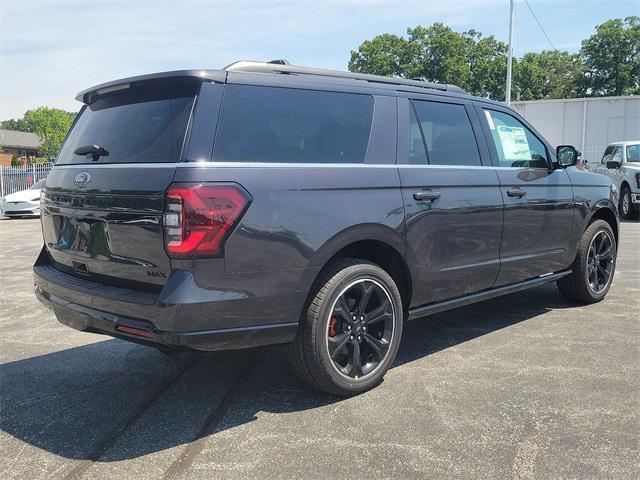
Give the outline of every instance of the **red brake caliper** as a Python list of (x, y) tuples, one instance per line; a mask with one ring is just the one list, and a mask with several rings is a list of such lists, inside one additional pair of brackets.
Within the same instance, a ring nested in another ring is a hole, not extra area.
[(336, 326), (338, 321), (336, 317), (331, 317), (329, 324), (329, 329), (328, 331), (329, 337), (334, 337), (337, 335)]

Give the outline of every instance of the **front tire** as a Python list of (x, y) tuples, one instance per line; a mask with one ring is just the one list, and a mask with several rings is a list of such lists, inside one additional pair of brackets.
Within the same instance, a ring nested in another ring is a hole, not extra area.
[(334, 395), (347, 396), (359, 394), (377, 385), (393, 362), (397, 353), (402, 333), (403, 309), (400, 293), (393, 279), (380, 267), (372, 263), (355, 259), (338, 259), (331, 264), (316, 283), (306, 310), (300, 323), (296, 339), (288, 347), (289, 361), (294, 372), (306, 383), (316, 388)]
[(603, 220), (596, 220), (588, 226), (582, 236), (578, 246), (578, 251), (572, 267), (573, 273), (557, 281), (558, 288), (563, 296), (569, 300), (587, 304), (599, 302), (605, 297), (611, 285), (615, 270), (617, 247), (614, 234), (609, 224)]
[(620, 200), (620, 206), (619, 208), (621, 217), (626, 220), (633, 220), (636, 216), (636, 209), (632, 201), (631, 192), (628, 186), (625, 185), (622, 190)]

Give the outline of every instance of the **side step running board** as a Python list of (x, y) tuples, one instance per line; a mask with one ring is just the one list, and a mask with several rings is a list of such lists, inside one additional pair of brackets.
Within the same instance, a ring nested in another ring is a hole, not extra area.
[(426, 305), (409, 310), (409, 314), (408, 319), (411, 320), (478, 302), (517, 292), (542, 285), (559, 279), (572, 273), (571, 269), (543, 276), (497, 288), (441, 302)]

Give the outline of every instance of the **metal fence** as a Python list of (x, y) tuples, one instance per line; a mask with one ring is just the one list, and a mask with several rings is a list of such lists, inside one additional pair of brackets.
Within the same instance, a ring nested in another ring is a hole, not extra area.
[(46, 178), (54, 163), (46, 163), (44, 164), (34, 164), (17, 167), (8, 167), (0, 166), (0, 196), (4, 196), (28, 188), (38, 181)]

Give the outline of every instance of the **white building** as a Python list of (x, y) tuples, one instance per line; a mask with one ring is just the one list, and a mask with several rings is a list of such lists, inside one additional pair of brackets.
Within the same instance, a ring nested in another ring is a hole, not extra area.
[(513, 106), (530, 122), (554, 145), (566, 144), (575, 146), (582, 153), (585, 160), (592, 161), (599, 161), (607, 144), (614, 141), (640, 139), (640, 96), (621, 96), (617, 97), (600, 97), (511, 102)]

